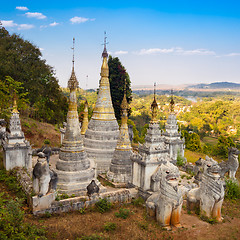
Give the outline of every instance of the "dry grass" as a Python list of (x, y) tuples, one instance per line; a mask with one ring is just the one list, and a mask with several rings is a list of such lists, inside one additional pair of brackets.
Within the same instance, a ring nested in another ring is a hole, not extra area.
[(22, 129), (25, 135), (25, 138), (30, 141), (30, 145), (31, 144), (33, 148), (38, 148), (42, 147), (43, 144), (45, 139), (49, 139), (52, 147), (59, 147), (60, 145), (60, 131), (51, 124), (36, 121), (36, 120), (30, 118), (22, 117), (21, 120)]
[[(185, 153), (184, 155), (187, 159), (188, 162), (194, 163), (200, 158), (201, 158), (205, 159), (206, 155), (206, 154), (198, 152), (194, 152), (187, 149), (185, 149)], [(215, 157), (211, 157), (215, 160), (219, 162), (221, 162), (223, 159), (213, 156)]]

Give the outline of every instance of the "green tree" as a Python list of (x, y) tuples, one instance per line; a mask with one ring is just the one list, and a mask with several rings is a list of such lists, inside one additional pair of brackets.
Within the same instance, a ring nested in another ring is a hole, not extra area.
[(214, 155), (218, 155), (226, 158), (228, 157), (228, 148), (231, 147), (236, 147), (236, 145), (231, 137), (226, 137), (222, 135), (218, 138), (218, 142), (216, 146), (215, 146), (213, 151)]
[[(114, 109), (117, 120), (121, 120), (121, 103), (123, 99), (124, 94), (124, 90), (125, 78), (126, 80), (126, 95), (128, 103), (132, 102), (132, 97), (131, 82), (128, 74), (118, 58), (119, 57), (115, 57), (115, 58), (110, 55), (108, 60), (109, 72), (109, 78), (111, 95)], [(130, 116), (130, 108), (128, 112)]]
[(29, 107), (37, 113), (38, 118), (53, 123), (62, 122), (65, 118), (67, 111), (67, 100), (61, 92), (58, 82), (55, 78), (53, 68), (47, 65), (45, 59), (42, 59), (42, 55), (38, 47), (34, 46), (31, 42), (25, 40), (18, 35), (14, 34), (10, 35), (4, 27), (0, 26), (0, 79), (5, 79), (5, 76), (9, 76), (17, 82), (21, 82), (23, 84), (20, 93), (27, 92), (29, 101)]
[(0, 113), (0, 117), (1, 117), (7, 120), (9, 118), (11, 109), (10, 109), (13, 103), (13, 97), (16, 93), (17, 99), (18, 108), (25, 109), (27, 108), (27, 105), (29, 102), (27, 97), (28, 93), (24, 92), (26, 93), (23, 92), (24, 88), (21, 86), (24, 85), (20, 82), (18, 82), (13, 79), (9, 76), (6, 76), (4, 80), (0, 80), (0, 109), (1, 109)]
[(185, 139), (185, 144), (186, 148), (192, 151), (201, 151), (201, 146), (200, 137), (197, 133), (191, 132), (193, 133), (190, 133), (186, 130), (182, 130), (182, 135)]

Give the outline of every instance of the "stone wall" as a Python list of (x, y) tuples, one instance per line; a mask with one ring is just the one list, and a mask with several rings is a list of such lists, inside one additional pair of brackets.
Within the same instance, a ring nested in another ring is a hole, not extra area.
[(92, 206), (101, 199), (105, 198), (112, 203), (127, 203), (131, 202), (132, 198), (135, 198), (137, 195), (137, 190), (133, 188), (134, 189), (123, 189), (115, 190), (103, 193), (100, 194), (95, 196), (90, 199), (86, 196), (83, 196), (65, 199), (58, 201), (54, 201), (50, 207), (46, 209), (43, 210), (33, 211), (34, 216), (35, 215), (41, 215), (46, 213), (47, 212), (52, 214), (53, 213), (57, 213), (68, 212), (82, 209), (83, 208), (87, 208)]
[(92, 206), (101, 199), (105, 198), (109, 201), (113, 203), (126, 203), (131, 202), (132, 198), (137, 198), (138, 191), (134, 188), (128, 189), (125, 188), (121, 189), (112, 189), (108, 191), (92, 197), (90, 200), (88, 196), (82, 196), (71, 198), (65, 199), (58, 201), (54, 200), (57, 194), (56, 192), (50, 193), (40, 198), (37, 196), (33, 196), (32, 178), (28, 172), (23, 168), (15, 168), (16, 170), (15, 174), (24, 191), (27, 196), (28, 203), (31, 208), (34, 215), (41, 215), (47, 213), (45, 212), (52, 213), (56, 213), (67, 212), (77, 210), (79, 210), (83, 208), (87, 208)]

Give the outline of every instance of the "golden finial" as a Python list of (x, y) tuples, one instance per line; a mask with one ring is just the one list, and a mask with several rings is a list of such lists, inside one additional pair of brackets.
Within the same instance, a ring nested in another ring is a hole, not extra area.
[(155, 97), (156, 93), (156, 83), (154, 83), (154, 99), (151, 105), (152, 115), (151, 123), (154, 123), (158, 122), (157, 117), (157, 113), (158, 105), (156, 101), (156, 95)]
[(173, 90), (171, 90), (171, 94), (170, 107), (170, 111), (171, 113), (174, 112), (174, 103), (175, 105), (173, 98)]
[(126, 150), (131, 148), (131, 144), (129, 139), (128, 130), (128, 126), (127, 122), (128, 118), (128, 105), (126, 95), (126, 80), (125, 78), (124, 91), (124, 95), (123, 100), (121, 104), (122, 113), (121, 122), (120, 132), (118, 141), (117, 145), (117, 149), (118, 148), (122, 150)]
[(126, 96), (126, 80), (125, 78), (124, 89), (124, 95), (121, 105), (122, 112), (123, 111), (128, 109), (128, 104)]
[(73, 63), (72, 67), (72, 71), (71, 76), (68, 82), (68, 87), (70, 90), (70, 91), (75, 89), (79, 87), (79, 84), (76, 77), (74, 70), (74, 58), (75, 42), (75, 38), (73, 38), (73, 47), (71, 48), (73, 51), (73, 56), (72, 63)]
[(14, 92), (13, 103), (13, 108), (12, 113), (19, 113), (17, 109), (17, 99), (16, 92)]

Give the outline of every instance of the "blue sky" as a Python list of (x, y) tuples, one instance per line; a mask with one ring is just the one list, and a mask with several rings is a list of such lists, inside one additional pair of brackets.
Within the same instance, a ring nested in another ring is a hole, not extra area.
[(25, 39), (29, 40), (41, 49), (44, 58), (48, 64), (54, 67), (58, 79), (61, 86), (66, 87), (71, 71), (72, 47), (72, 38), (76, 37), (75, 50), (75, 64), (76, 74), (82, 88), (97, 88), (100, 75), (102, 44), (105, 30), (109, 40), (108, 51), (119, 58), (127, 70), (133, 85), (149, 85), (154, 83), (175, 85), (193, 83), (207, 83), (221, 81), (230, 81), (240, 83), (240, 1), (219, 1), (203, 0), (199, 1), (189, 0), (129, 1), (97, 1), (85, 0), (57, 1), (53, 0), (49, 1), (18, 0), (5, 1), (1, 0), (0, 19), (7, 30), (11, 33), (18, 33)]

